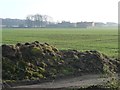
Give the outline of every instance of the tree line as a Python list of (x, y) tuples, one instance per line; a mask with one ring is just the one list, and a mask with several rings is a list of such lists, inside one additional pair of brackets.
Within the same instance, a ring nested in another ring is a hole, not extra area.
[(53, 21), (52, 17), (51, 17), (47, 15), (36, 14), (34, 15), (29, 15), (25, 18), (27, 19), (12, 19), (8, 18), (4, 19), (0, 18), (1, 21), (2, 19), (2, 27), (6, 27), (8, 28), (12, 27), (19, 28), (35, 28), (33, 27), (38, 28), (44, 27), (51, 28), (62, 28), (60, 27), (65, 28), (77, 28), (75, 27), (80, 28), (95, 27), (95, 26), (100, 27), (113, 26), (117, 26), (117, 23), (109, 22), (105, 24), (106, 23), (98, 22), (80, 22), (72, 23), (68, 21), (62, 21), (61, 23), (57, 23), (53, 22)]
[(2, 26), (5, 27), (29, 27), (27, 28), (36, 27), (46, 27), (46, 25), (50, 24), (52, 21), (52, 17), (51, 17), (47, 15), (36, 14), (34, 15), (29, 15), (25, 18), (27, 19), (12, 19), (8, 18), (4, 19), (0, 18), (2, 21)]
[(47, 23), (48, 25), (52, 19), (53, 18), (47, 15), (44, 15), (36, 14), (34, 15), (30, 15), (26, 17), (26, 23), (27, 27), (46, 27)]

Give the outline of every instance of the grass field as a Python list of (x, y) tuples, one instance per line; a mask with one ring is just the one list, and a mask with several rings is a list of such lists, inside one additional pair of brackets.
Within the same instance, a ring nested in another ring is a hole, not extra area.
[(16, 44), (18, 42), (27, 42), (36, 41), (36, 40), (40, 42), (46, 42), (51, 44), (55, 46), (60, 49), (75, 49), (80, 51), (89, 50), (97, 50), (109, 56), (113, 57), (117, 57), (118, 51), (118, 32), (117, 28), (90, 28), (86, 29), (74, 28), (33, 28), (27, 29), (29, 28), (24, 29), (14, 28), (4, 28), (2, 31), (2, 43), (5, 44)]

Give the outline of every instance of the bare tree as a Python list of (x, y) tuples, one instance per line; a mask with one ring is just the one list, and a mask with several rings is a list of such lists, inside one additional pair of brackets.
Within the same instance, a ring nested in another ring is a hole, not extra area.
[(34, 14), (36, 15), (30, 15), (26, 17), (27, 25), (29, 27), (46, 27), (47, 23), (48, 25), (51, 19), (52, 21), (52, 18), (50, 16), (46, 15)]
[(32, 15), (30, 15), (26, 17), (26, 21), (27, 27), (30, 27), (28, 28), (33, 27), (33, 20)]

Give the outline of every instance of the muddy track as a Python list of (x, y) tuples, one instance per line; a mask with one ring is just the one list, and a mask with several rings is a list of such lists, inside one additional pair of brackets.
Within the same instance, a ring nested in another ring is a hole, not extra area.
[(100, 75), (96, 74), (92, 75), (91, 73), (91, 75), (87, 75), (75, 77), (71, 77), (70, 79), (70, 77), (68, 78), (56, 80), (54, 80), (51, 82), (47, 82), (39, 84), (32, 85), (20, 86), (12, 87), (15, 88), (74, 88), (85, 87), (93, 85), (100, 85), (106, 83), (109, 79), (110, 81), (111, 77), (104, 77)]

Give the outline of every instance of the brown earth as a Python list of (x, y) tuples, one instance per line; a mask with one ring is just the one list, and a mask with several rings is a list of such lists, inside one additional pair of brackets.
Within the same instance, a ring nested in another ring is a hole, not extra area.
[(108, 81), (110, 81), (111, 77), (102, 77), (102, 75), (92, 74), (88, 74), (90, 75), (85, 75), (76, 77), (72, 77), (61, 79), (59, 79), (48, 82), (37, 84), (31, 85), (27, 85), (12, 87), (15, 88), (75, 88), (88, 87), (94, 85), (94, 86), (97, 85), (101, 85), (107, 82)]

